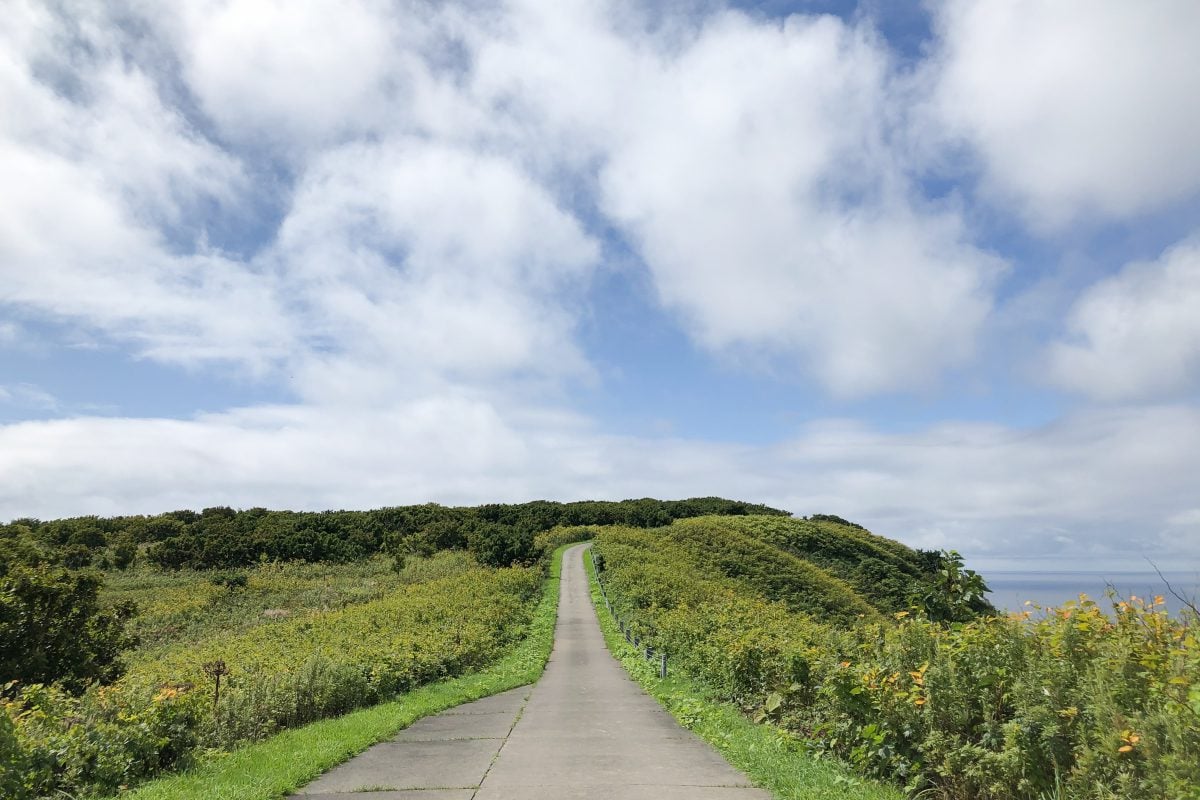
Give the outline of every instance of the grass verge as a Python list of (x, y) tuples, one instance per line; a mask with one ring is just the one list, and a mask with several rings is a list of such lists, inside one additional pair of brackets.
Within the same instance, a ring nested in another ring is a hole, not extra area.
[(510, 653), (487, 670), (423, 686), (391, 701), (335, 718), (288, 730), (266, 740), (211, 758), (186, 772), (152, 781), (121, 797), (131, 800), (277, 800), (375, 744), (389, 738), (418, 719), (461, 704), (536, 681), (542, 673), (551, 650), (557, 611), (562, 557), (569, 544), (558, 547), (552, 556), (550, 570), (527, 637)]
[(588, 575), (591, 596), (608, 649), (643, 688), (671, 713), (682, 726), (691, 730), (719, 750), (731, 764), (745, 773), (755, 785), (769, 790), (780, 800), (902, 800), (906, 796), (900, 789), (858, 777), (836, 762), (819, 758), (805, 751), (800, 743), (785, 732), (773, 726), (753, 724), (732, 704), (713, 700), (703, 686), (683, 675), (671, 674), (665, 679), (659, 678), (656, 663), (646, 661), (641, 653), (624, 640), (613, 617), (605, 608), (591, 559), (584, 556), (584, 565)]

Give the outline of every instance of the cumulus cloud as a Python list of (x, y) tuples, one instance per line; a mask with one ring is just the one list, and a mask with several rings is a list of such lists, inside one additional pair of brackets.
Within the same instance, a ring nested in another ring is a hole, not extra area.
[(1051, 345), (1048, 354), (1048, 379), (1060, 386), (1103, 400), (1144, 400), (1177, 395), (1195, 388), (1200, 377), (1200, 252), (1200, 240), (1193, 239), (1169, 249), (1158, 261), (1132, 263), (1115, 275), (1093, 284), (1077, 299), (1067, 318), (1068, 338)]
[(627, 226), (642, 249), (665, 303), (679, 310), (703, 343), (716, 349), (745, 347), (804, 364), (834, 393), (853, 395), (929, 385), (945, 367), (960, 364), (972, 355), (974, 339), (991, 306), (990, 290), (999, 264), (967, 243), (955, 213), (926, 208), (915, 201), (886, 143), (887, 60), (877, 41), (830, 18), (788, 21), (781, 29), (765, 28), (732, 14), (708, 27), (695, 44), (640, 96), (639, 111), (653, 122), (618, 149), (603, 176), (605, 207)]
[(1200, 137), (1200, 108), (1191, 100), (1200, 94), (1195, 42), (1200, 34), (1200, 4), (1182, 0), (1133, 5), (1116, 0), (1043, 3), (1035, 0), (1001, 3), (975, 1), (938, 3), (934, 9), (940, 44), (932, 64), (936, 117), (969, 142), (982, 158), (987, 188), (1003, 201), (1016, 200), (1018, 213), (1035, 226), (1052, 230), (1094, 215), (1117, 219), (1155, 210), (1200, 192), (1200, 153), (1193, 145)]
[[(278, 0), (263, 2), (214, 1), (182, 4), (178, 18), (160, 19), (159, 23), (172, 30), (181, 49), (184, 75), (204, 110), (233, 139), (251, 142), (260, 139), (273, 144), (317, 144), (377, 122), (383, 110), (404, 88), (403, 72), (393, 69), (404, 29), (381, 2), (316, 2), (299, 5)], [(419, 17), (409, 18), (419, 26)]]
[(765, 24), (733, 11), (715, 15), (699, 26), (652, 36), (631, 23), (619, 24), (597, 12), (597, 4), (583, 4), (582, 22), (565, 11), (521, 16), (517, 34), (481, 44), (477, 91), (491, 97), (516, 98), (533, 115), (539, 135), (554, 149), (565, 142), (596, 154), (599, 207), (643, 257), (661, 299), (702, 347), (803, 368), (836, 394), (854, 395), (927, 386), (945, 369), (971, 357), (976, 336), (991, 311), (991, 291), (1002, 263), (970, 245), (956, 210), (921, 203), (888, 139), (896, 102), (888, 92), (892, 68), (886, 48), (867, 28), (848, 25), (832, 17), (792, 17), (781, 25)]
[(362, 387), (378, 381), (327, 381), (322, 374), (383, 372), (410, 386), (430, 372), (461, 383), (489, 383), (515, 373), (556, 376), (586, 372), (586, 361), (572, 343), (573, 320), (560, 306), (568, 295), (580, 295), (598, 258), (598, 246), (574, 217), (560, 209), (546, 191), (506, 160), (412, 138), (400, 138), (379, 144), (346, 146), (314, 160), (297, 190), (271, 256), (278, 260), (310, 333), (332, 343), (333, 363), (320, 351), (304, 365), (317, 395), (338, 384)]
[(271, 286), (262, 277), (195, 241), (175, 244), (169, 235), (186, 214), (207, 203), (235, 203), (244, 186), (238, 160), (198, 135), (178, 112), (163, 102), (150, 75), (123, 59), (120, 28), (109, 20), (60, 18), (39, 7), (19, 3), (5, 30), (0, 66), (0, 97), (6, 112), (0, 120), (0, 180), (10, 189), (0, 199), (0, 300), (57, 319), (70, 319), (134, 344), (145, 354), (177, 361), (212, 358), (261, 364), (280, 355), (292, 335), (275, 302)]
[[(179, 62), (158, 75), (121, 57), (130, 46), (113, 18), (74, 28), (61, 19), (32, 20), (9, 61), (7, 92), (28, 114), (16, 115), (0, 155), (6, 175), (27, 191), (10, 199), (0, 245), (9, 282), (2, 299), (87, 323), (139, 344), (143, 355), (188, 363), (219, 359), (307, 374), (337, 371), (327, 353), (355, 352), (363, 362), (462, 375), (534, 370), (561, 362), (560, 374), (586, 374), (563, 302), (600, 252), (577, 215), (595, 207), (642, 256), (662, 301), (701, 347), (804, 370), (839, 396), (924, 387), (973, 355), (975, 338), (990, 312), (998, 260), (969, 245), (957, 211), (921, 202), (888, 142), (890, 62), (885, 46), (866, 28), (824, 18), (793, 17), (780, 27), (727, 11), (692, 25), (646, 27), (635, 8), (594, 1), (548, 8), (519, 2), (486, 16), (418, 5), (403, 17), (375, 2), (291, 7), (233, 1), (187, 4), (179, 15), (145, 15), (138, 23), (172, 43)], [(182, 212), (205, 199), (235, 217), (247, 184), (240, 155), (222, 137), (253, 152), (264, 147), (289, 159), (297, 183), (275, 199), (284, 219), (247, 259), (208, 249), (202, 236), (180, 244)], [(71, 97), (42, 77), (41, 60), (67, 59), (56, 72), (78, 74), (86, 51), (85, 87)], [(177, 80), (221, 135), (211, 137), (181, 108)], [(431, 42), (461, 55), (453, 64), (437, 63)], [(55, 208), (79, 222), (67, 232), (54, 230)], [(54, 49), (65, 36), (85, 39), (90, 48)]]
[[(341, 145), (333, 139), (371, 132), (374, 119), (404, 117), (389, 105), (406, 64), (426, 64), (382, 5), (312, 6), (303, 12), (255, 3), (188, 4), (179, 15), (137, 15), (146, 9), (94, 10), (82, 20), (60, 17), (29, 3), (21, 6), (0, 66), (0, 92), (14, 113), (5, 115), (0, 143), (0, 175), (19, 190), (0, 199), (0, 302), (79, 323), (133, 346), (139, 355), (188, 365), (225, 361), (266, 373), (300, 375), (300, 393), (324, 394), (332, 376), (357, 377), (337, 389), (345, 396), (379, 381), (364, 380), (372, 369), (410, 387), (416, 377), (484, 381), (515, 372), (584, 374), (587, 366), (571, 342), (572, 323), (557, 294), (577, 295), (597, 257), (598, 247), (573, 217), (511, 158), (403, 133)], [(220, 129), (237, 141), (260, 137), (293, 159), (295, 185), (261, 182), (255, 191), (280, 194), (266, 201), (282, 208), (279, 228), (243, 231), (259, 241), (246, 257), (220, 251), (193, 220), (253, 211), (240, 149), (208, 135), (183, 109), (175, 79), (181, 80)], [(183, 61), (176, 76), (169, 62), (153, 72), (132, 54), (128, 20), (177, 44)], [(426, 85), (436, 82), (429, 71), (414, 68)]]

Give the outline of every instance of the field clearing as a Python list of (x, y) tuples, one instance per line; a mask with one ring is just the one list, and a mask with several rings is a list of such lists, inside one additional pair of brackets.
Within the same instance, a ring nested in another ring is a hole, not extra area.
[(447, 551), (428, 558), (411, 557), (399, 573), (392, 568), (392, 559), (382, 556), (348, 564), (284, 563), (269, 562), (237, 571), (187, 570), (167, 572), (148, 567), (106, 573), (101, 598), (105, 603), (134, 602), (139, 610), (131, 625), (141, 644), (125, 656), (130, 667), (166, 656), (173, 648), (199, 642), (216, 635), (237, 635), (259, 627), (375, 601), (405, 585), (462, 574), (476, 564), (465, 551)]

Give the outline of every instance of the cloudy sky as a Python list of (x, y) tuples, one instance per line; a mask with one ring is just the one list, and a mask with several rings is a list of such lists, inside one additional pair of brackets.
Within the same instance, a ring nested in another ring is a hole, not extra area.
[(7, 0), (0, 46), (0, 517), (146, 513), (219, 504), (314, 509), (400, 504), (719, 495), (775, 504), (800, 514), (837, 513), (916, 546), (960, 548), (977, 564), (1159, 563), (1200, 565), (1200, 50), (1200, 5), (1192, 0), (917, 3), (519, 0), (142, 1)]

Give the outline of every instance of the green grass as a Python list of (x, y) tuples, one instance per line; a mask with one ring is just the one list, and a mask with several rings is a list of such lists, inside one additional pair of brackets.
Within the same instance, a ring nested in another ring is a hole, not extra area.
[(214, 756), (187, 772), (153, 781), (124, 796), (130, 800), (277, 800), (376, 743), (389, 738), (418, 719), (470, 701), (535, 682), (541, 674), (551, 651), (558, 604), (558, 586), (563, 553), (570, 545), (564, 545), (556, 550), (528, 636), (509, 654), (487, 670), (418, 688), (395, 700), (340, 717), (289, 730), (262, 742), (244, 747), (227, 754)]
[(713, 701), (701, 685), (680, 674), (669, 674), (665, 680), (658, 677), (657, 662), (647, 662), (641, 653), (625, 641), (614, 618), (605, 608), (591, 560), (585, 556), (584, 561), (589, 580), (592, 598), (608, 648), (638, 683), (682, 724), (718, 749), (732, 765), (746, 773), (755, 785), (769, 790), (780, 800), (903, 800), (905, 794), (897, 788), (881, 784), (856, 776), (835, 762), (821, 759), (803, 750), (802, 745), (782, 730), (770, 725), (755, 725), (731, 704)]

